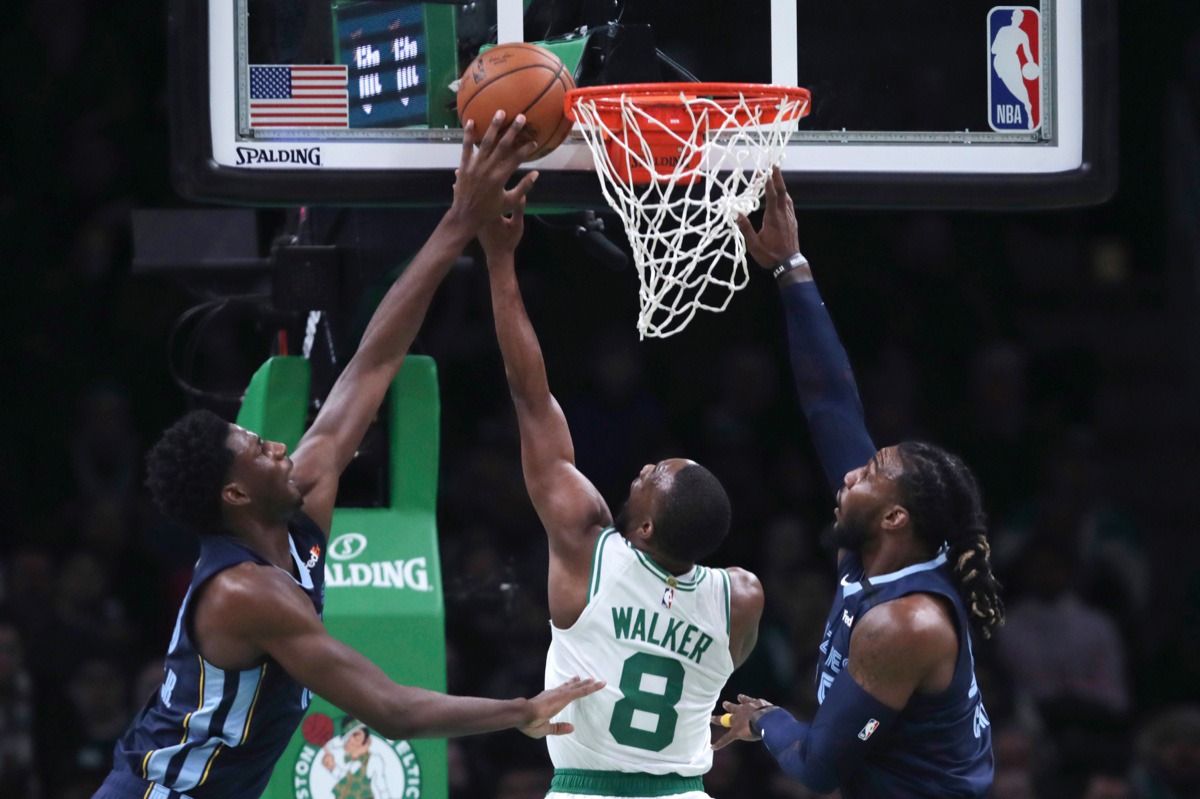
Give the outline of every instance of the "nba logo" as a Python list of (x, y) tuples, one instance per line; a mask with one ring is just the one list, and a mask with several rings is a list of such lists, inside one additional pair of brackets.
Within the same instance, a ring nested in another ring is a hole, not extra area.
[(999, 6), (991, 9), (988, 15), (989, 111), (989, 125), (997, 132), (1036, 131), (1041, 127), (1041, 88), (1040, 13), (1038, 9), (1027, 7)]

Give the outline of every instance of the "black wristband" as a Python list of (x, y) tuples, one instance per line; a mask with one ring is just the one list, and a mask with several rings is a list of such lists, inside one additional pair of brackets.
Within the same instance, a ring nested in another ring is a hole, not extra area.
[(777, 279), (787, 273), (809, 263), (802, 253), (797, 252), (776, 265), (772, 271), (772, 277)]
[(776, 710), (781, 709), (777, 706), (770, 706), (760, 709), (763, 711), (760, 716), (758, 711), (751, 715), (748, 725), (752, 734), (760, 738), (762, 737), (761, 729), (758, 726), (756, 718), (761, 718)]

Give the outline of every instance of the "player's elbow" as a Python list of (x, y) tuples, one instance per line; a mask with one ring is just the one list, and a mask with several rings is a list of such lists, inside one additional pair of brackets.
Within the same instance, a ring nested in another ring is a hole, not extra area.
[(823, 794), (832, 792), (839, 787), (840, 781), (835, 770), (819, 757), (813, 757), (811, 751), (797, 743), (791, 746), (783, 756), (778, 758), (781, 768), (790, 776), (812, 791)]
[(830, 769), (815, 767), (808, 764), (800, 763), (793, 768), (784, 768), (791, 776), (810, 790), (820, 794), (830, 793), (837, 789), (840, 783), (836, 774)]

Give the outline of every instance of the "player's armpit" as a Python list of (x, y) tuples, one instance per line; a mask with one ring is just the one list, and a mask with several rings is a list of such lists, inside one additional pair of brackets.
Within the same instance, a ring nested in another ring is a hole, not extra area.
[(763, 613), (765, 597), (761, 583), (753, 573), (737, 567), (732, 567), (725, 570), (729, 573), (731, 590), (730, 603), (730, 651), (735, 667), (740, 667), (751, 654), (757, 642), (759, 624)]
[(944, 689), (952, 676), (958, 648), (957, 632), (944, 607), (935, 598), (922, 594), (912, 594), (882, 604), (871, 609), (857, 622), (851, 635), (847, 668), (856, 683), (869, 694), (890, 708), (900, 710), (906, 705), (913, 693), (919, 690), (932, 691)]

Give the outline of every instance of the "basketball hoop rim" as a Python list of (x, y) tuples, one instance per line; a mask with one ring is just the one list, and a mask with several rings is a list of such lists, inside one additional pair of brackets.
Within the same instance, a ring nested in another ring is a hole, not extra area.
[(581, 121), (575, 111), (577, 102), (591, 100), (599, 112), (610, 112), (618, 110), (624, 97), (634, 97), (640, 108), (681, 108), (686, 101), (707, 97), (719, 102), (723, 99), (735, 100), (753, 106), (786, 100), (801, 104), (797, 118), (807, 116), (812, 94), (805, 88), (767, 84), (727, 82), (665, 82), (657, 83), (614, 84), (571, 89), (564, 97), (565, 112), (573, 121)]

